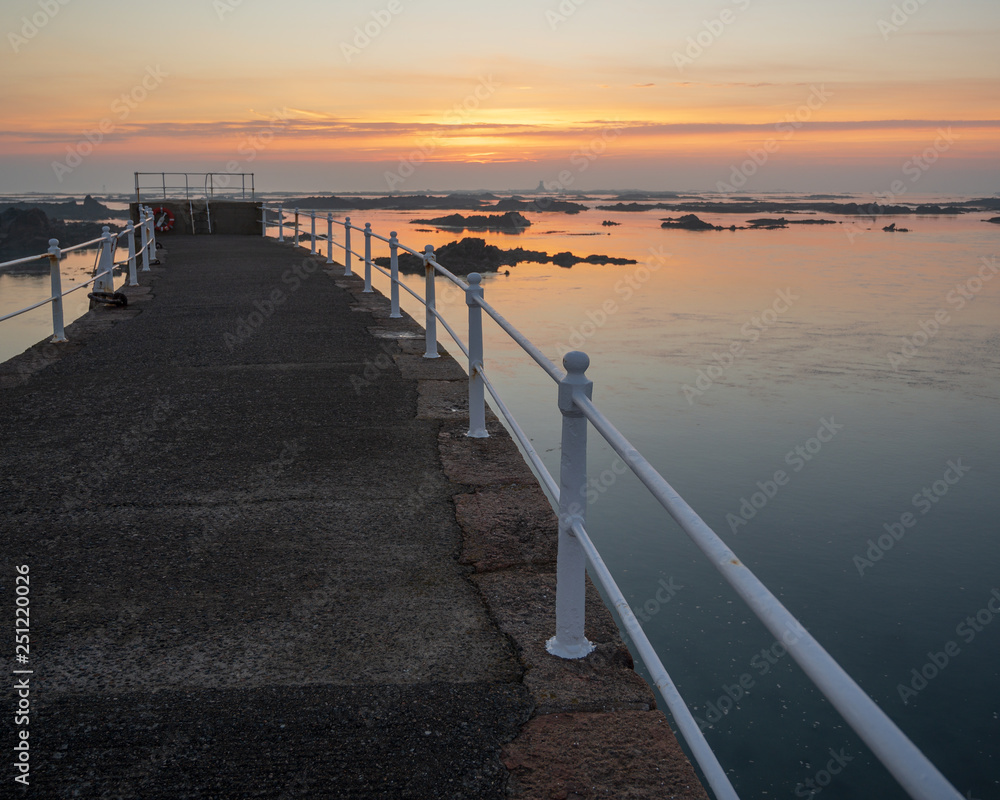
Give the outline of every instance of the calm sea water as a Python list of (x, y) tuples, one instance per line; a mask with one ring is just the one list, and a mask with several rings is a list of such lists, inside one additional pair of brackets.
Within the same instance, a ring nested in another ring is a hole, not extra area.
[[(901, 218), (779, 230), (693, 233), (659, 228), (662, 211), (622, 214), (592, 210), (575, 216), (527, 214), (535, 224), (520, 236), (427, 230), (409, 220), (436, 214), (378, 211), (352, 214), (352, 220), (419, 249), (474, 234), (500, 246), (636, 258), (634, 266), (522, 265), (484, 279), (486, 298), (556, 361), (567, 348), (589, 353), (595, 401), (963, 794), (980, 799), (1000, 797), (1000, 593), (998, 453), (1000, 420), (1000, 229), (981, 216)], [(593, 435), (589, 459), (595, 483), (587, 527), (743, 797), (903, 798), (904, 794), (680, 530), (629, 475), (618, 476), (615, 455)], [(486, 368), (552, 470), (557, 475), (559, 418), (554, 384), (498, 330), (487, 326)], [(439, 286), (439, 298), (448, 318), (465, 334), (464, 298)], [(702, 218), (728, 225), (743, 218), (706, 214)], [(404, 307), (422, 322), (422, 309), (404, 299)], [(0, 304), (12, 284), (0, 275)], [(911, 232), (884, 233), (889, 220)]]
[[(21, 309), (50, 296), (49, 262), (45, 259), (43, 273), (33, 267), (29, 272), (22, 266), (0, 273), (0, 316)], [(6, 360), (39, 342), (51, 338), (53, 331), (51, 306), (45, 305), (0, 324), (0, 361)], [(61, 279), (63, 291), (92, 278), (98, 255), (97, 249), (68, 252), (61, 262)], [(93, 286), (77, 289), (63, 298), (64, 325), (68, 325), (88, 310), (90, 302), (87, 295)], [(126, 278), (119, 274), (114, 277), (115, 288), (120, 287)]]

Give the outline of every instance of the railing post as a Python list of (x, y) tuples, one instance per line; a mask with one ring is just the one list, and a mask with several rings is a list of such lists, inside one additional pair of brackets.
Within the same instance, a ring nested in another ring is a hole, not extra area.
[(353, 276), (351, 265), (351, 222), (349, 216), (345, 218), (344, 226), (345, 230), (345, 267), (344, 276)]
[(571, 351), (562, 359), (567, 374), (559, 384), (558, 405), (563, 417), (562, 427), (556, 594), (556, 635), (546, 643), (547, 652), (565, 659), (583, 658), (595, 648), (584, 636), (585, 615), (586, 555), (572, 526), (576, 523), (584, 523), (586, 515), (587, 472), (586, 467), (588, 421), (574, 401), (574, 393), (581, 392), (590, 399), (593, 384), (584, 374), (590, 363), (589, 357), (581, 351)]
[(296, 207), (294, 210), (294, 246), (299, 248), (300, 244), (299, 217), (299, 209)]
[(328, 245), (327, 250), (327, 258), (326, 263), (330, 264), (334, 263), (332, 258), (333, 236), (333, 213), (328, 211), (327, 220), (328, 225), (327, 238)]
[(152, 261), (156, 259), (155, 250), (156, 252), (156, 234), (155, 217), (151, 206), (146, 206), (148, 218), (149, 231), (151, 256)]
[(149, 219), (145, 207), (140, 206), (139, 210), (141, 218), (140, 225), (140, 232), (142, 252), (142, 272), (150, 271), (150, 248), (149, 225)]
[(391, 307), (390, 318), (401, 318), (399, 299), (398, 264), (398, 245), (397, 232), (393, 230), (390, 234), (390, 265), (391, 285), (390, 289)]
[(283, 204), (279, 204), (278, 211), (279, 229), (279, 233), (278, 242), (285, 242), (284, 233), (283, 208)]
[(114, 289), (113, 284), (113, 268), (112, 245), (113, 236), (110, 232), (109, 226), (103, 226), (102, 231), (103, 243), (97, 269), (97, 275), (99, 276), (93, 285), (95, 292), (106, 292), (113, 293)]
[(424, 358), (438, 358), (439, 354), (437, 350), (436, 333), (436, 326), (437, 320), (434, 311), (436, 307), (435, 284), (436, 271), (431, 262), (435, 257), (432, 245), (426, 245), (423, 256), (425, 271), (425, 351)]
[(310, 210), (311, 224), (311, 255), (316, 255), (317, 251), (316, 246), (316, 215), (314, 210)]
[(51, 342), (67, 342), (64, 329), (60, 266), (61, 253), (58, 239), (49, 239), (50, 278), (53, 328), (53, 334)]
[(266, 203), (262, 203), (261, 207), (262, 215), (262, 238), (266, 238), (267, 234), (267, 208)]
[(129, 286), (139, 286), (136, 271), (135, 231), (134, 225), (130, 220), (126, 228), (126, 234), (128, 241), (128, 258), (129, 280)]
[(364, 232), (365, 238), (365, 281), (363, 293), (372, 293), (372, 263), (371, 240), (372, 234), (371, 223), (366, 223)]
[(481, 274), (471, 272), (468, 276), (468, 287), (466, 291), (466, 302), (468, 306), (469, 356), (469, 429), (466, 435), (473, 438), (488, 438), (485, 417), (485, 389), (483, 377), (481, 373), (484, 357), (482, 317), (482, 307), (476, 300), (484, 296), (484, 290), (481, 284)]

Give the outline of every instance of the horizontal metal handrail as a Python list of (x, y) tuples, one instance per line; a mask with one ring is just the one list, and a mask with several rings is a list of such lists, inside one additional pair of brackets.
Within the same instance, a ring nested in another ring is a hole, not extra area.
[(768, 630), (786, 646), (788, 651), (813, 682), (912, 797), (930, 800), (951, 796), (947, 791), (954, 789), (930, 762), (818, 642), (719, 537), (713, 530), (581, 391), (573, 393), (574, 403), (661, 505), (710, 560)]
[[(0, 322), (1, 322), (45, 305), (52, 302), (57, 297), (53, 296), (48, 297), (20, 310), (0, 316)], [(111, 271), (104, 271), (92, 277), (86, 281), (76, 284), (62, 292), (58, 297), (63, 297), (86, 286), (111, 273)]]
[[(568, 501), (574, 494), (564, 494), (483, 369), (481, 324), (473, 342), (472, 308), (483, 310), (560, 386), (560, 408), (564, 414), (563, 486), (584, 487), (586, 424), (592, 425), (656, 499), (717, 568), (757, 618), (787, 647), (794, 660), (908, 793), (917, 800), (961, 797), (948, 781), (832, 657), (605, 416), (590, 399), (590, 383), (583, 374), (590, 360), (578, 352), (564, 362), (570, 372), (563, 372), (499, 312), (483, 299), (480, 276), (472, 272), (468, 284), (438, 263), (431, 249), (420, 252), (351, 224), (349, 216), (339, 222), (347, 237), (352, 229), (422, 258), (427, 269), (427, 297), (422, 297), (398, 279), (394, 280), (428, 309), (428, 320), (439, 319), (469, 359), (470, 393), (470, 435), (486, 435), (473, 433), (473, 386), (478, 380), (487, 390), (560, 515), (560, 564), (564, 533), (569, 533), (611, 602), (710, 785), (719, 798), (738, 797), (710, 746), (586, 531), (583, 510)], [(432, 274), (439, 273), (464, 291), (470, 311), (470, 344), (467, 349), (434, 306)], [(592, 649), (583, 637), (582, 611), (566, 628), (578, 626), (583, 645), (559, 643), (561, 603), (557, 586), (557, 635), (549, 644), (549, 651), (564, 657), (580, 657)], [(574, 432), (577, 463), (567, 478), (567, 419), (578, 416), (584, 426), (582, 438), (578, 426)], [(393, 281), (393, 275), (343, 244), (346, 253), (355, 255)], [(428, 340), (428, 357), (435, 357)]]
[(481, 298), (475, 300), (519, 346), (538, 363), (541, 368), (557, 383), (565, 377), (565, 373), (561, 370), (536, 346), (514, 326), (494, 309), (490, 304)]
[(666, 670), (596, 547), (590, 538), (582, 522), (576, 521), (573, 525), (573, 530), (585, 551), (589, 563), (599, 583), (606, 592), (643, 662), (647, 667), (654, 682), (668, 706), (684, 739), (689, 746), (718, 800), (738, 800), (738, 795), (695, 719)]
[(11, 312), (0, 317), (0, 323), (6, 320), (30, 311), (47, 304), (51, 302), (54, 298), (53, 295), (31, 305), (14, 312)]
[[(51, 246), (46, 253), (0, 264), (6, 266), (47, 258), (50, 262), (51, 295), (19, 310), (0, 316), (0, 323), (52, 303), (53, 333), (52, 342), (66, 342), (63, 321), (62, 298), (75, 291), (102, 280), (101, 291), (113, 290), (113, 271), (116, 266), (127, 267), (129, 271), (130, 285), (138, 285), (136, 274), (136, 260), (142, 255), (143, 271), (148, 271), (150, 262), (149, 253), (155, 253), (155, 231), (150, 208), (139, 206), (140, 223), (137, 227), (131, 222), (121, 231), (111, 234), (109, 226), (103, 226), (104, 233), (101, 237), (65, 248), (59, 247), (57, 239), (50, 239)], [(59, 263), (65, 253), (86, 248), (100, 243), (92, 277), (65, 290), (61, 289), (61, 272)], [(128, 260), (121, 264), (114, 264), (114, 253), (122, 237), (128, 240)], [(142, 243), (137, 252), (135, 245), (135, 234), (140, 233)]]
[[(557, 382), (564, 376), (563, 372), (535, 346), (532, 342), (485, 300), (478, 297), (477, 301), (483, 308), (512, 339), (541, 366), (544, 371)], [(464, 291), (469, 285), (442, 265), (434, 258), (427, 260), (436, 271)], [(333, 218), (340, 225), (365, 234), (365, 229), (348, 222), (344, 222)], [(397, 243), (398, 248), (419, 257), (424, 257), (424, 253)], [(390, 240), (371, 231), (370, 235), (388, 244)], [(297, 208), (298, 215), (310, 214), (315, 210)], [(403, 284), (399, 284), (421, 301), (423, 300)], [(349, 251), (363, 261), (365, 256), (354, 251)], [(443, 317), (435, 312), (435, 316), (444, 324), (448, 324)], [(344, 245), (334, 241), (335, 246), (345, 249)], [(379, 269), (385, 276), (390, 274)], [(456, 341), (461, 345), (457, 338), (452, 334)], [(372, 265), (377, 269), (377, 265)]]
[[(157, 190), (162, 193), (162, 199), (168, 199), (168, 190), (183, 194), (184, 199), (190, 200), (192, 189), (197, 189), (197, 184), (192, 184), (189, 178), (193, 176), (202, 179), (202, 192), (205, 197), (214, 197), (217, 191), (221, 194), (231, 193), (241, 195), (245, 198), (248, 188), (252, 199), (255, 195), (254, 173), (216, 172), (134, 172), (134, 185), (137, 202), (142, 202), (142, 192), (157, 194)], [(239, 187), (215, 186), (215, 177), (240, 178)], [(166, 183), (168, 176), (182, 176), (185, 183), (176, 185)], [(156, 176), (160, 180), (144, 185), (139, 178)], [(250, 186), (247, 188), (247, 176), (250, 180)]]
[(92, 246), (101, 244), (103, 241), (103, 237), (99, 237), (92, 240), (65, 248), (60, 248), (61, 252), (65, 253), (87, 248)]
[(29, 256), (0, 263), (0, 268), (22, 264), (49, 257), (47, 253), (37, 255)]
[(554, 502), (558, 503), (559, 493), (559, 486), (545, 465), (529, 438), (502, 399), (499, 393), (490, 380), (488, 374), (484, 368), (480, 368), (479, 372), (498, 409), (508, 424), (528, 458), (541, 484)]
[[(465, 356), (469, 357), (469, 350), (458, 335), (444, 317), (435, 309), (430, 309), (436, 318), (445, 326), (445, 328)], [(401, 283), (398, 285), (420, 302), (424, 301), (422, 297), (405, 284)], [(372, 263), (372, 268), (391, 279), (391, 274), (383, 268), (376, 264)]]

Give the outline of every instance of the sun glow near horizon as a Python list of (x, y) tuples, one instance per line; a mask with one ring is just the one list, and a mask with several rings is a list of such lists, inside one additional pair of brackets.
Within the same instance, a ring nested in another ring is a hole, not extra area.
[[(300, 0), (278, 15), (271, 6), (223, 1), (229, 11), (217, 14), (210, 3), (187, 0), (142, 12), (151, 36), (116, 39), (113, 52), (88, 45), (106, 33), (102, 21), (133, 7), (114, 0), (61, 6), (30, 39), (19, 34), (19, 22), (39, 10), (30, 0), (11, 0), (6, 11), (9, 47), (1, 57), (6, 74), (0, 174), (8, 191), (87, 190), (137, 170), (156, 168), (258, 171), (268, 183), (293, 190), (315, 171), (338, 174), (338, 189), (384, 187), (384, 169), (405, 162), (422, 165), (405, 188), (419, 188), (459, 176), (473, 187), (557, 173), (575, 159), (582, 164), (576, 186), (625, 184), (667, 189), (672, 177), (688, 188), (710, 188), (753, 148), (768, 148), (770, 164), (753, 177), (753, 188), (794, 179), (803, 189), (822, 190), (826, 181), (868, 178), (873, 162), (888, 176), (951, 126), (957, 134), (923, 184), (929, 190), (984, 192), (998, 180), (998, 108), (993, 99), (1000, 66), (991, 54), (989, 33), (1000, 32), (1000, 9), (992, 2), (965, 0), (944, 11), (927, 4), (894, 31), (878, 27), (892, 7), (849, 0), (832, 10), (777, 0), (765, 9), (745, 0), (717, 3), (695, 0), (675, 9), (640, 0), (626, 10), (595, 2), (574, 4), (572, 14), (527, 0), (509, 0), (502, 17), (452, 0), (425, 0), (418, 9), (398, 0), (391, 15), (378, 1), (338, 11), (313, 0)], [(303, 20), (322, 37), (300, 30)]]

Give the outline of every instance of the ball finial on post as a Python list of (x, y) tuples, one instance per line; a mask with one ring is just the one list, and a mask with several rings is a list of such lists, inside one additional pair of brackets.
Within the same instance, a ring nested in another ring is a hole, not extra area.
[(590, 365), (590, 358), (585, 352), (579, 351), (570, 351), (563, 356), (563, 365), (569, 375), (584, 374)]

